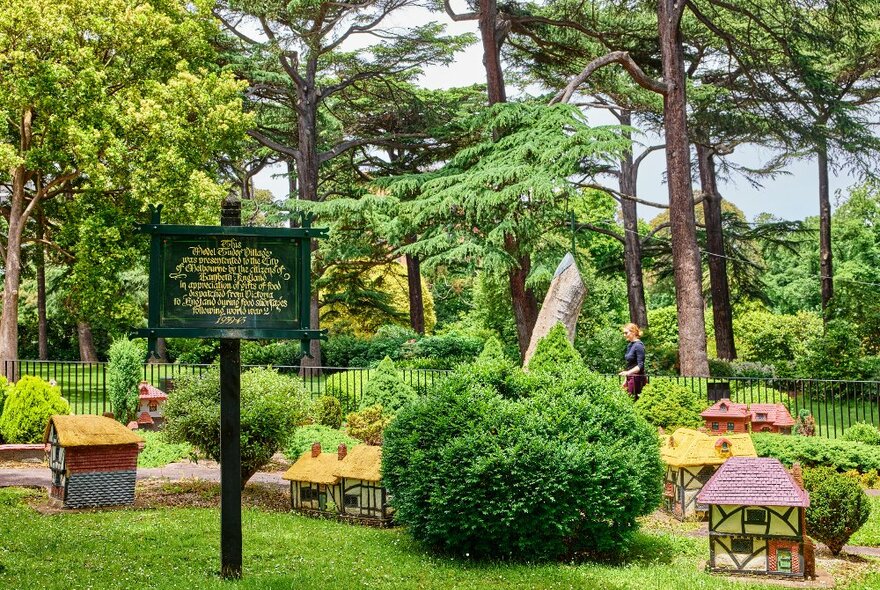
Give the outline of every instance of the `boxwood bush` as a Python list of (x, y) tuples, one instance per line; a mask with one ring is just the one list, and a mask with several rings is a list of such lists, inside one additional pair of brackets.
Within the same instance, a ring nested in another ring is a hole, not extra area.
[(872, 469), (880, 470), (880, 447), (859, 442), (830, 439), (813, 436), (809, 437), (764, 433), (752, 433), (752, 439), (758, 455), (764, 457), (774, 457), (789, 466), (798, 461), (806, 467), (827, 466), (839, 471), (857, 470), (861, 473), (865, 473)]
[(359, 404), (360, 409), (371, 406), (380, 405), (393, 414), (416, 399), (416, 392), (410, 385), (404, 382), (398, 373), (393, 362), (388, 356), (384, 358), (372, 373), (368, 382), (364, 388), (363, 394)]
[(880, 445), (880, 431), (874, 425), (863, 422), (858, 422), (851, 425), (843, 434), (842, 440), (860, 442), (871, 445)]
[(70, 414), (70, 407), (67, 401), (61, 397), (60, 387), (50, 384), (35, 376), (24, 376), (8, 391), (0, 420), (0, 433), (5, 442), (13, 444), (41, 443), (50, 417), (57, 414)]
[[(242, 486), (287, 442), (296, 427), (307, 419), (311, 404), (310, 397), (298, 380), (282, 375), (271, 369), (257, 368), (241, 373), (241, 468)], [(213, 460), (220, 461), (220, 384), (219, 369), (215, 367), (201, 375), (180, 375), (164, 407), (166, 420), (164, 432), (169, 442), (186, 442), (200, 449)]]
[(828, 467), (809, 469), (804, 472), (804, 485), (810, 496), (810, 505), (806, 511), (807, 534), (826, 544), (833, 555), (838, 555), (851, 536), (866, 523), (870, 514), (870, 503), (858, 480), (845, 474), (841, 474)]
[(651, 424), (656, 427), (661, 427), (668, 431), (672, 431), (679, 427), (696, 428), (702, 426), (704, 422), (700, 414), (708, 405), (703, 396), (687, 387), (680, 385), (671, 379), (655, 377), (644, 387), (639, 399), (635, 404), (636, 412), (643, 417)]
[(540, 372), (528, 374), (497, 360), (461, 367), (424, 397), (402, 410), (384, 433), (383, 478), (392, 496), (397, 519), (416, 539), (441, 550), (461, 556), (539, 560), (567, 558), (585, 554), (610, 554), (624, 549), (637, 526), (636, 517), (653, 512), (660, 500), (662, 473), (656, 431), (636, 414), (624, 393), (586, 370), (567, 367), (555, 374)]

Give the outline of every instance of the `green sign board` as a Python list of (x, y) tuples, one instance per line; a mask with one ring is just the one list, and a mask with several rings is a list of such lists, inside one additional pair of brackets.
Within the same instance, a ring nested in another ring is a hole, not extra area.
[(159, 223), (159, 209), (153, 215), (154, 223), (139, 226), (140, 231), (152, 234), (149, 315), (148, 327), (137, 331), (137, 336), (151, 338), (164, 337), (235, 338), (249, 339), (268, 338), (306, 340), (323, 337), (321, 331), (309, 329), (311, 239), (325, 237), (328, 230), (311, 228), (307, 223), (298, 228), (265, 228), (230, 226), (199, 226), (165, 225)]

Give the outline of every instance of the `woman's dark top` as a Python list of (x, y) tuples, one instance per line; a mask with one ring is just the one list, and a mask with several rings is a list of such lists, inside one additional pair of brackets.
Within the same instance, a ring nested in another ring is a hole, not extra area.
[(625, 361), (626, 365), (625, 370), (629, 370), (638, 365), (640, 374), (645, 374), (645, 348), (643, 343), (639, 340), (635, 340), (627, 345), (625, 356)]

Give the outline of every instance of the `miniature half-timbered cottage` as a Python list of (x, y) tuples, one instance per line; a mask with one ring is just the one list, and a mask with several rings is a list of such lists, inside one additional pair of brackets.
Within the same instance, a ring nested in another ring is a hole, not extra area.
[(335, 453), (322, 452), (320, 444), (314, 443), (310, 451), (304, 452), (282, 477), (290, 482), (292, 509), (305, 513), (330, 515), (371, 524), (386, 525), (392, 521), (392, 511), (388, 506), (388, 494), (381, 481), (381, 446), (357, 445), (350, 450), (343, 443)]
[(773, 575), (783, 577), (801, 578), (816, 575), (812, 544), (805, 532), (805, 512), (809, 504), (809, 496), (797, 479), (775, 458), (734, 457), (723, 464), (698, 495), (698, 502), (709, 505), (710, 558), (706, 568), (715, 572)]
[(661, 437), (661, 456), (666, 466), (663, 509), (677, 518), (682, 520), (689, 517), (704, 518), (709, 507), (697, 503), (697, 495), (719, 466), (732, 457), (757, 457), (750, 435), (744, 433), (721, 436), (713, 436), (693, 429), (679, 428), (672, 435)]
[(48, 443), (49, 465), (52, 475), (50, 497), (62, 503), (65, 508), (76, 508), (132, 504), (134, 500), (139, 446), (144, 440), (113, 419), (101, 416), (71, 415), (56, 415), (51, 417), (44, 435), (44, 442)]
[(768, 432), (790, 434), (795, 421), (783, 403), (771, 403), (765, 404), (755, 403), (750, 405), (734, 402), (725, 397), (700, 414), (705, 420), (705, 427), (710, 433), (741, 432)]
[(137, 426), (139, 429), (156, 430), (160, 429), (164, 423), (164, 418), (162, 406), (168, 397), (166, 393), (152, 385), (146, 381), (141, 381), (138, 387), (139, 391), (139, 407), (137, 413)]

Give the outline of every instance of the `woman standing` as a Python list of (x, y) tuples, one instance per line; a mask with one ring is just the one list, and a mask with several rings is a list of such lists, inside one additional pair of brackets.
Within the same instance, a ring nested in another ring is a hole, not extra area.
[(623, 333), (628, 342), (625, 354), (625, 369), (618, 374), (626, 377), (624, 387), (635, 401), (639, 399), (639, 396), (647, 380), (645, 372), (645, 348), (640, 339), (641, 333), (639, 326), (633, 323), (628, 323), (623, 328)]

